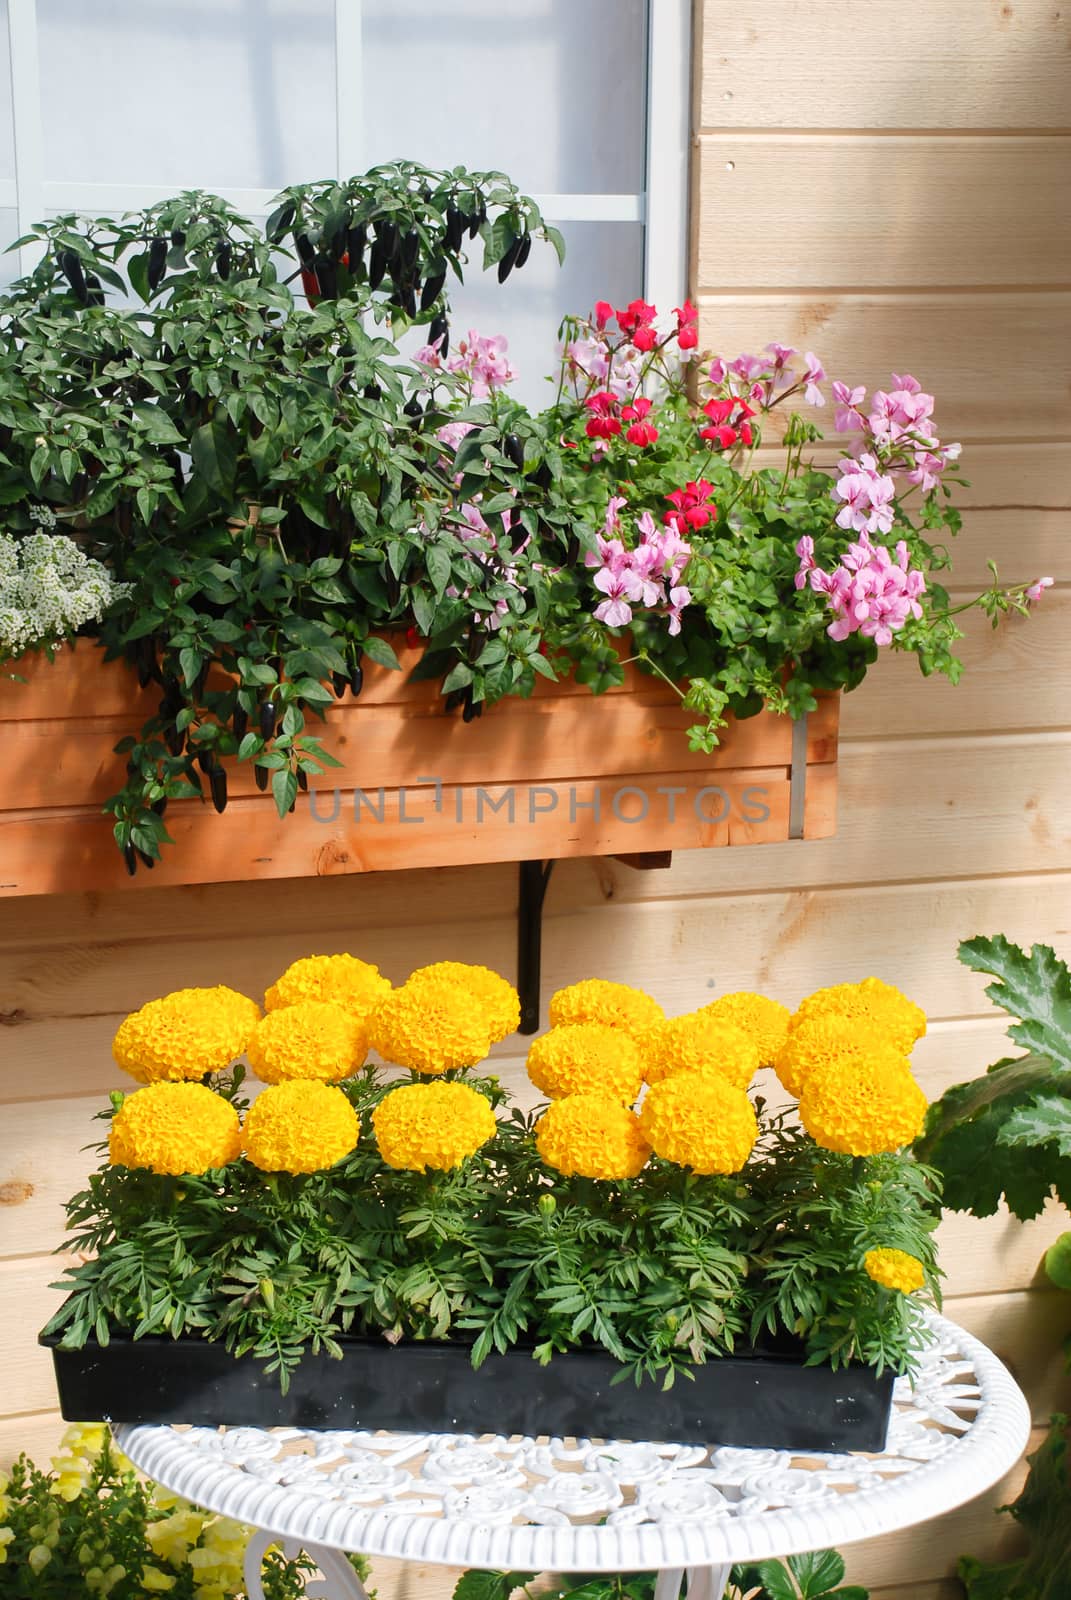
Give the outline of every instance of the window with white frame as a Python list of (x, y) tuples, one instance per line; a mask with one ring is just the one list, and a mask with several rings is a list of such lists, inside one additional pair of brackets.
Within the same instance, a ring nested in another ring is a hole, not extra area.
[[(565, 267), (546, 246), (503, 289), (476, 269), (454, 299), (458, 326), (508, 334), (522, 397), (538, 402), (560, 318), (605, 298), (621, 304), (641, 293), (668, 309), (684, 293), (689, 0), (340, 0), (0, 0), (0, 47), (7, 50), (9, 71), (0, 70), (0, 248), (43, 216), (72, 211), (103, 215), (135, 209), (189, 187), (214, 190), (250, 216), (264, 215), (280, 186), (305, 179), (357, 173), (378, 162), (404, 156), (431, 165), (503, 170), (534, 198), (567, 240)], [(17, 275), (19, 259), (1, 258), (3, 280)]]

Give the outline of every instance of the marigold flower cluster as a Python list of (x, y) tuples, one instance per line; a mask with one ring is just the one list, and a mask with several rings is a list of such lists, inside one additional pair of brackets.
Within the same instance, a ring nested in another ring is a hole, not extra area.
[(255, 1075), (270, 1085), (292, 1079), (317, 1079), (328, 1082), (347, 1078), (359, 1069), (367, 1055), (369, 1023), (333, 1000), (305, 999), (269, 1012), (255, 1027), (247, 1047), (248, 1058)]
[(817, 1016), (841, 1015), (857, 1022), (873, 1023), (887, 1040), (906, 1055), (926, 1030), (926, 1014), (896, 988), (874, 977), (869, 977), (858, 983), (845, 983), (817, 990), (801, 1002), (789, 1025), (790, 1033)]
[(651, 1147), (642, 1133), (640, 1120), (633, 1111), (611, 1096), (595, 1092), (581, 1092), (553, 1101), (536, 1124), (535, 1139), (540, 1158), (550, 1167), (566, 1176), (576, 1176), (607, 1181), (629, 1179), (637, 1176), (649, 1159)]
[(265, 994), (265, 1009), (269, 1012), (307, 1000), (330, 1001), (353, 1013), (360, 1020), (366, 1019), (379, 1001), (392, 987), (389, 980), (381, 975), (377, 966), (345, 953), (333, 955), (315, 955), (302, 958), (291, 964)]
[(895, 1248), (880, 1247), (868, 1251), (864, 1258), (864, 1270), (873, 1281), (885, 1288), (909, 1295), (923, 1287), (925, 1280), (925, 1271), (921, 1260), (908, 1253)]
[(572, 1023), (598, 1023), (621, 1030), (636, 1037), (664, 1017), (663, 1008), (644, 991), (599, 977), (580, 981), (558, 991), (552, 996), (549, 1007), (549, 1020), (552, 1027)]
[(491, 1102), (469, 1085), (459, 1082), (435, 1082), (402, 1085), (386, 1095), (373, 1112), (372, 1122), (379, 1153), (391, 1168), (423, 1172), (428, 1168), (449, 1172), (478, 1151), (495, 1134), (497, 1126)]
[(255, 1002), (225, 986), (183, 989), (149, 1002), (123, 1020), (113, 1040), (113, 1055), (118, 1065), (140, 1081), (199, 1079), (227, 1068), (242, 1054), (261, 1014)]
[(452, 1070), (471, 1067), (483, 1060), (490, 1051), (495, 1022), (501, 1023), (501, 1009), (497, 1001), (493, 1006), (455, 979), (426, 974), (391, 991), (378, 1005), (370, 1020), (370, 1042), (386, 1061), (429, 1076)]
[(888, 1044), (875, 1044), (859, 1057), (843, 1056), (814, 1069), (805, 1081), (799, 1104), (799, 1118), (805, 1130), (821, 1147), (855, 1156), (867, 1156), (896, 1150), (914, 1140), (922, 1132), (927, 1106), (927, 1099), (913, 1077), (907, 1060)]
[(711, 1016), (721, 1021), (731, 1023), (745, 1033), (757, 1049), (760, 1067), (772, 1067), (787, 1037), (791, 1014), (788, 1008), (781, 1003), (752, 992), (739, 991), (727, 994), (701, 1008), (698, 1014)]
[(718, 1074), (685, 1073), (666, 1079), (648, 1089), (639, 1113), (640, 1131), (658, 1156), (701, 1174), (729, 1174), (739, 1171), (745, 1164), (758, 1137), (758, 1122), (747, 1093)]
[(110, 1123), (109, 1154), (111, 1163), (133, 1169), (145, 1168), (162, 1175), (200, 1174), (223, 1167), (238, 1156), (241, 1143), (238, 1113), (227, 1100), (199, 1083), (160, 1081), (127, 1095)]
[(638, 1045), (629, 1035), (604, 1023), (578, 1022), (557, 1025), (533, 1041), (527, 1056), (526, 1070), (534, 1086), (553, 1100), (580, 1094), (598, 1094), (622, 1104), (631, 1104), (638, 1096), (643, 1080), (643, 1060)]
[(640, 1044), (646, 1081), (653, 1085), (683, 1073), (717, 1073), (738, 1088), (747, 1090), (760, 1064), (759, 1048), (742, 1028), (707, 1011), (700, 1011), (660, 1021), (641, 1036)]
[(249, 1107), (242, 1132), (242, 1147), (247, 1158), (262, 1171), (306, 1174), (328, 1168), (352, 1152), (358, 1141), (360, 1123), (352, 1106), (341, 1089), (319, 1081), (294, 1080), (280, 1083), (264, 1090)]
[(454, 961), (442, 961), (414, 970), (407, 981), (409, 985), (416, 985), (428, 980), (452, 983), (468, 992), (484, 1006), (492, 1044), (499, 1042), (517, 1030), (520, 1024), (520, 1000), (516, 988), (497, 973), (485, 966)]

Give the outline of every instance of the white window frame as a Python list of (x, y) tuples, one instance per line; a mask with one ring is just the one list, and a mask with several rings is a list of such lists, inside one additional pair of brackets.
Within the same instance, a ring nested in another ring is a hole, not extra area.
[[(665, 311), (682, 302), (687, 286), (688, 190), (690, 136), (691, 0), (648, 0), (645, 190), (634, 194), (545, 194), (533, 196), (549, 222), (619, 222), (644, 224), (644, 296)], [(15, 176), (0, 182), (0, 206), (16, 210), (20, 236), (51, 212), (82, 211), (91, 214), (135, 210), (172, 196), (175, 187), (116, 183), (53, 182), (45, 179), (36, 0), (7, 0)], [(362, 0), (335, 0), (336, 176), (348, 176), (366, 169), (361, 109), (349, 87), (362, 80)], [(275, 190), (224, 188), (217, 191), (239, 211), (252, 216), (267, 213)], [(30, 270), (38, 257), (38, 247), (32, 243), (21, 250), (21, 268)]]

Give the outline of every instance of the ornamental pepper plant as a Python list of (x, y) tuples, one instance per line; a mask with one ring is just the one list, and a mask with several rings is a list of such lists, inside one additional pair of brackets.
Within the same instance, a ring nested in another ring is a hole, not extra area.
[[(248, 762), (284, 817), (312, 775), (335, 762), (317, 730), (334, 696), (360, 695), (367, 662), (393, 669), (399, 634), (422, 649), (415, 675), (439, 682), (446, 712), (468, 723), (497, 701), (570, 674), (597, 692), (621, 680), (627, 659), (674, 685), (693, 714), (692, 747), (712, 750), (728, 715), (807, 712), (820, 689), (856, 688), (884, 648), (913, 651), (923, 671), (959, 676), (957, 613), (976, 603), (993, 619), (1030, 610), (1052, 579), (1004, 589), (997, 580), (973, 601), (951, 605), (945, 583), (960, 448), (939, 438), (933, 397), (905, 373), (874, 394), (775, 341), (758, 354), (701, 351), (695, 306), (660, 311), (643, 300), (564, 319), (551, 405), (533, 411), (509, 394), (514, 373), (503, 337), (452, 327), (448, 289), (479, 258), (504, 283), (525, 266), (536, 239), (563, 254), (562, 238), (505, 176), (398, 162), (351, 179), (290, 187), (261, 228), (212, 195), (192, 191), (120, 219), (57, 217), (25, 238), (43, 251), (39, 265), (0, 296), (0, 502), (15, 546), (52, 518), (108, 581), (37, 616), (5, 594), (4, 569), (18, 577), (17, 552), (0, 545), (0, 653), (10, 656), (87, 631), (160, 692), (153, 715), (121, 743), (128, 781), (106, 804), (130, 872), (153, 864), (169, 838), (165, 814), (171, 800), (190, 797), (225, 810), (234, 760)], [(829, 406), (838, 443), (816, 464), (820, 432), (797, 408)]]
[[(908, 1060), (926, 1018), (901, 992), (875, 979), (818, 990), (792, 1011), (773, 999), (739, 992), (673, 1018), (645, 993), (602, 978), (579, 981), (552, 997), (549, 1028), (528, 1050), (527, 1076), (546, 1103), (523, 1111), (484, 1067), (490, 1049), (519, 1026), (519, 998), (510, 984), (490, 970), (447, 960), (418, 970), (396, 988), (372, 965), (346, 954), (299, 959), (265, 993), (264, 1008), (225, 986), (181, 990), (146, 1004), (119, 1026), (113, 1056), (142, 1087), (111, 1097), (101, 1166), (69, 1204), (70, 1248), (82, 1257), (58, 1285), (68, 1296), (47, 1329), (68, 1349), (117, 1334), (203, 1337), (264, 1360), (283, 1386), (307, 1349), (342, 1356), (342, 1336), (463, 1342), (477, 1368), (489, 1353), (523, 1345), (542, 1364), (573, 1350), (599, 1346), (636, 1379), (663, 1382), (720, 1354), (790, 1341), (811, 1361), (909, 1371), (926, 1337), (919, 1303), (936, 1295), (934, 1176), (906, 1148), (921, 1130), (927, 1107)], [(245, 1062), (263, 1087), (246, 1096)]]

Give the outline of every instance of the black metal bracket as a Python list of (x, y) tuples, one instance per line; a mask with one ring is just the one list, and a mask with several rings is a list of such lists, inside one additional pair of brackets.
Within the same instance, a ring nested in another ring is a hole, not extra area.
[(554, 861), (529, 860), (519, 862), (517, 937), (517, 983), (521, 1010), (519, 1032), (524, 1035), (535, 1034), (540, 1024), (541, 955), (542, 951), (542, 914), (546, 891), (554, 866)]
[[(540, 1024), (542, 921), (545, 895), (555, 864), (554, 859), (546, 861), (532, 860), (519, 862), (517, 929), (517, 987), (520, 999), (520, 1022), (518, 1031), (523, 1035), (532, 1035), (538, 1031)], [(637, 870), (666, 869), (672, 864), (672, 853), (668, 850), (623, 854), (611, 858)]]

